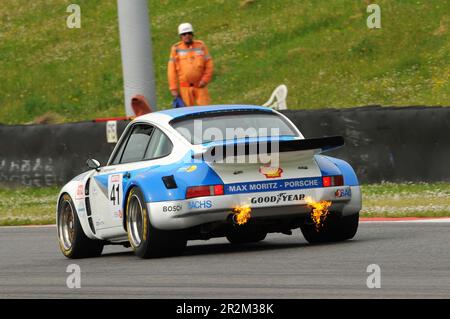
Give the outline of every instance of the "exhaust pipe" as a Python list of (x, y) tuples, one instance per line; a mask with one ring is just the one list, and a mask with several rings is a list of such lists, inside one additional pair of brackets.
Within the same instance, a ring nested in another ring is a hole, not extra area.
[(233, 209), (233, 214), (229, 214), (231, 220), (234, 225), (238, 225), (240, 226), (246, 224), (251, 217), (251, 209), (249, 205), (244, 205), (242, 206), (238, 206)]
[(229, 222), (233, 224), (234, 225), (239, 225), (237, 219), (237, 217), (238, 213), (233, 213), (229, 215), (228, 218)]

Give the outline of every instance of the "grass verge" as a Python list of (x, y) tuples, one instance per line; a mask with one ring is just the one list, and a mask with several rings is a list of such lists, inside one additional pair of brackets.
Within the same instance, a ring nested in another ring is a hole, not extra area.
[(12, 189), (8, 188), (0, 188), (0, 226), (34, 225), (55, 224), (55, 213), (57, 196), (59, 191), (59, 187), (51, 187), (49, 188), (16, 188)]
[[(389, 183), (362, 185), (363, 201), (363, 208), (361, 212), (361, 217), (437, 217), (450, 216), (450, 183), (405, 183), (399, 184)], [(59, 191), (58, 187), (50, 188), (20, 188), (14, 189), (0, 188), (0, 226), (31, 225), (55, 224), (55, 211), (57, 195)]]
[(437, 217), (450, 216), (450, 183), (404, 183), (400, 184), (390, 183), (381, 183), (383, 184), (362, 185), (363, 200), (362, 217)]

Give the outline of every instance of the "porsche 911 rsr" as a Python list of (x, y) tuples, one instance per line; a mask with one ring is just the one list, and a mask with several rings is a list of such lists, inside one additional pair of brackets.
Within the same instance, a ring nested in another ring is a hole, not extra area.
[[(233, 245), (262, 241), (267, 234), (275, 232), (291, 234), (293, 229), (300, 228), (307, 241), (311, 243), (347, 240), (354, 237), (358, 227), (361, 198), (360, 188), (354, 170), (346, 161), (320, 154), (344, 145), (343, 138), (339, 136), (305, 139), (297, 127), (284, 115), (269, 108), (257, 106), (224, 105), (217, 106), (181, 108), (156, 112), (139, 117), (128, 124), (105, 166), (101, 166), (95, 159), (87, 160), (90, 170), (74, 178), (61, 189), (57, 205), (57, 233), (61, 250), (66, 257), (77, 258), (101, 255), (104, 244), (117, 244), (132, 248), (137, 256), (144, 258), (180, 254), (189, 240), (208, 239), (215, 237), (226, 237)], [(326, 201), (329, 206), (320, 226), (314, 221), (310, 199), (318, 203)], [(246, 214), (245, 219), (240, 215), (244, 210)]]

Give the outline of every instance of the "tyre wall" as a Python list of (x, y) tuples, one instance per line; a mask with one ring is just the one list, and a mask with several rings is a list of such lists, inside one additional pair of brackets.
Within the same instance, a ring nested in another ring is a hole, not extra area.
[[(81, 122), (56, 125), (38, 125), (0, 126), (0, 184), (10, 186), (18, 184), (22, 185), (39, 187), (57, 185), (62, 185), (77, 175), (87, 170), (86, 160), (93, 157), (105, 165), (115, 145), (107, 142), (107, 122)], [(116, 121), (118, 138), (128, 123), (127, 121)]]
[(289, 111), (282, 112), (287, 116), (297, 125), (306, 137), (316, 137), (328, 135), (340, 135), (344, 136), (346, 144), (343, 148), (327, 153), (348, 161), (354, 168), (361, 183), (372, 183), (386, 181), (398, 182), (405, 181), (450, 181), (450, 107), (366, 107), (336, 110), (330, 109), (315, 111)]
[[(346, 143), (345, 147), (325, 154), (345, 159), (354, 167), (361, 183), (374, 183), (384, 181), (400, 182), (405, 181), (450, 181), (450, 108), (440, 107), (379, 107), (373, 106), (360, 108), (312, 110), (291, 110), (283, 111), (300, 129), (306, 137), (319, 137), (335, 135), (343, 135)], [(107, 123), (81, 122), (56, 125), (30, 125), (8, 126), (0, 125), (0, 184), (11, 186), (18, 184), (39, 187), (63, 184), (78, 174), (88, 170), (85, 163), (88, 158), (95, 158), (105, 165), (115, 144), (107, 142)], [(115, 121), (118, 138), (128, 123), (127, 121)]]

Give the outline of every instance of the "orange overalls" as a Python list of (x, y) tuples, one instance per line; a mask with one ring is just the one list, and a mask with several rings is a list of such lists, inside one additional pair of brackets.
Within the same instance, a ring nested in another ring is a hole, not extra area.
[(196, 40), (189, 47), (182, 41), (172, 46), (168, 67), (169, 90), (179, 90), (181, 96), (186, 106), (201, 105), (208, 105), (211, 103), (207, 87), (199, 88), (198, 86), (201, 80), (207, 84), (211, 81), (213, 73), (213, 62), (206, 46), (202, 41)]

